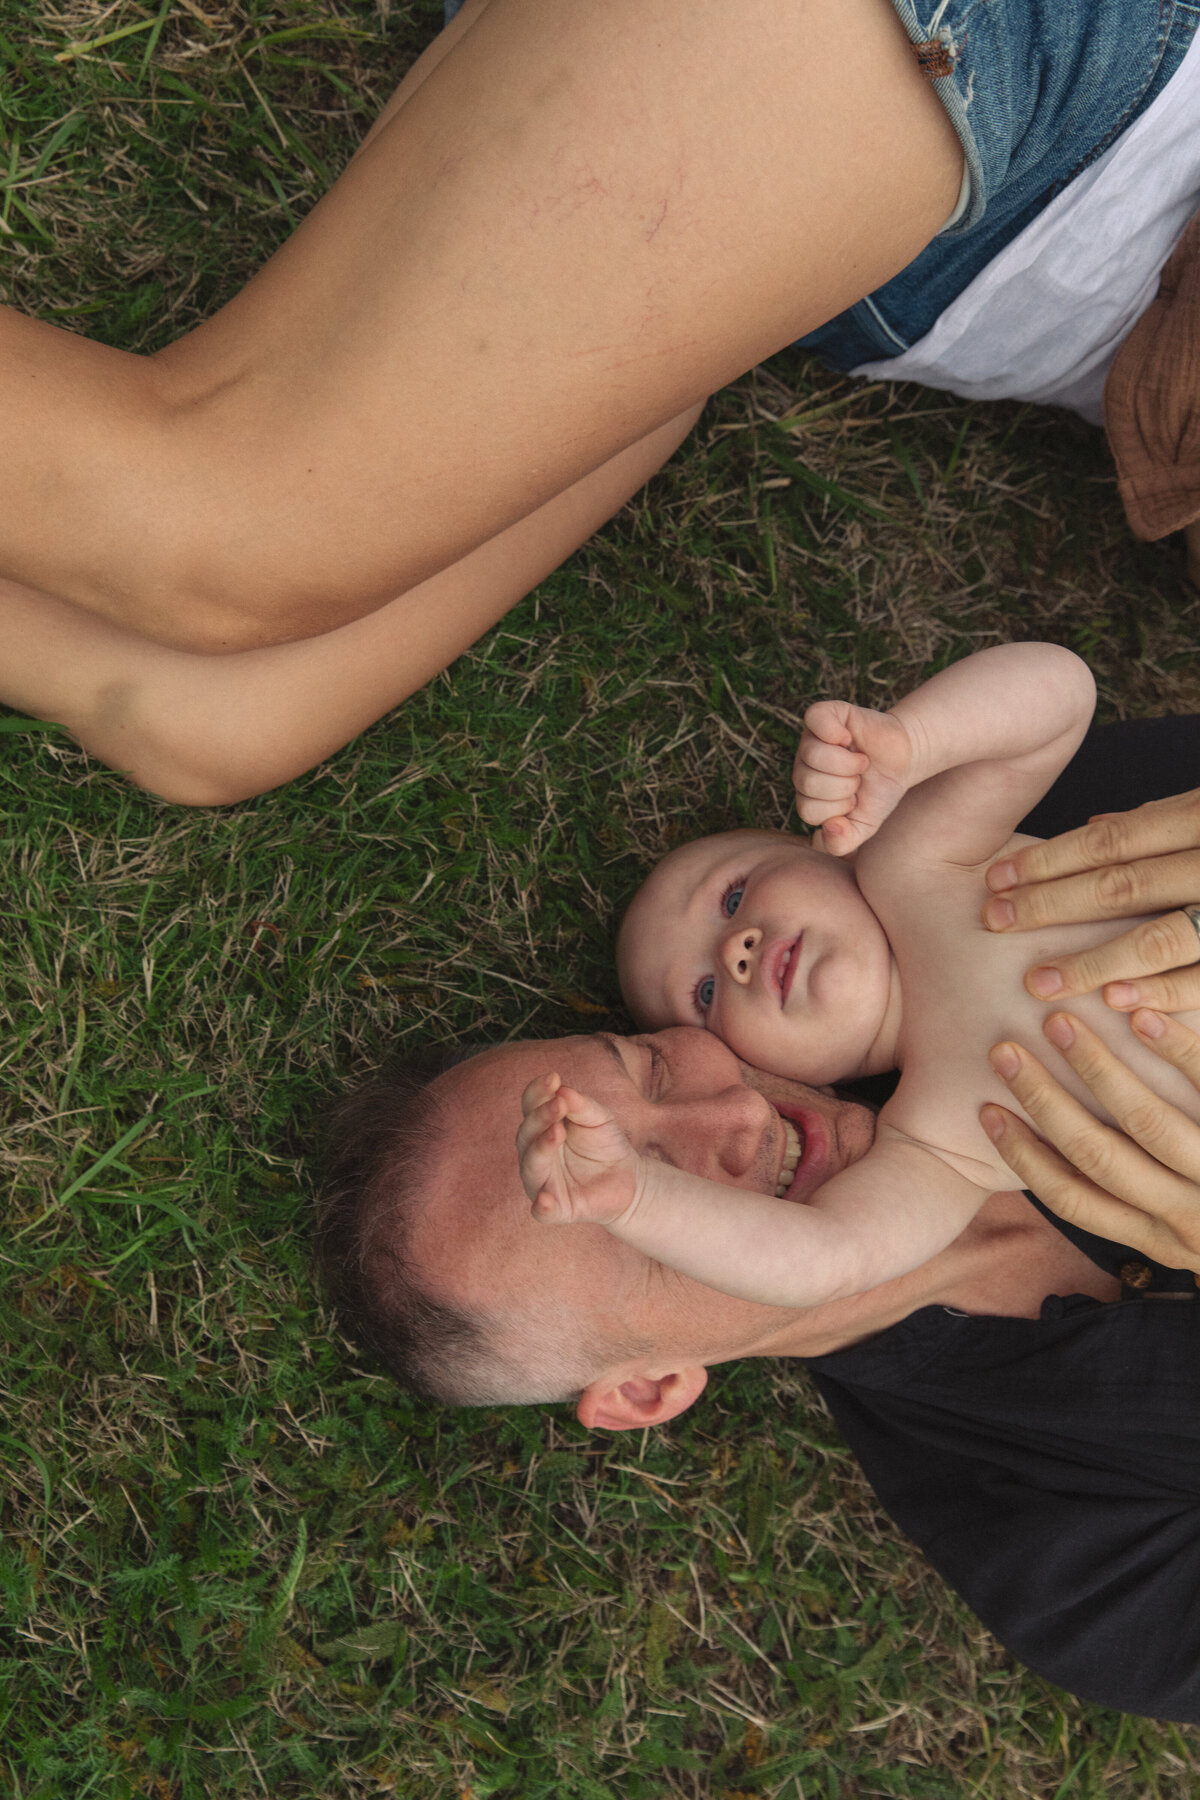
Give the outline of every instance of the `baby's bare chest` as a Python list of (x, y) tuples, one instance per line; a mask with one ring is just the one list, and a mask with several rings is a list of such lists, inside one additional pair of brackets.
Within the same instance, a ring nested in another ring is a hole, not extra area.
[[(991, 1099), (1018, 1110), (1008, 1089), (991, 1070), (986, 1053), (1002, 1039), (1014, 1040), (1039, 1057), (1057, 1080), (1096, 1116), (1108, 1117), (1043, 1034), (1043, 1022), (1052, 1011), (1067, 1010), (1088, 1024), (1155, 1093), (1199, 1119), (1200, 1097), (1183, 1076), (1153, 1055), (1134, 1035), (1125, 1016), (1107, 1007), (1098, 995), (1083, 996), (1065, 1006), (1037, 1001), (1023, 987), (1026, 969), (1109, 938), (1129, 926), (1130, 921), (1062, 927), (1012, 935), (989, 933), (979, 920), (986, 893), (981, 875), (951, 870), (942, 877), (910, 881), (878, 908), (900, 969), (904, 1012), (900, 1041), (901, 1083), (884, 1115), (896, 1128), (955, 1157), (968, 1157), (988, 1166), (1006, 1186), (1010, 1176), (978, 1123), (979, 1106)], [(1200, 1014), (1182, 1016), (1200, 1029)]]

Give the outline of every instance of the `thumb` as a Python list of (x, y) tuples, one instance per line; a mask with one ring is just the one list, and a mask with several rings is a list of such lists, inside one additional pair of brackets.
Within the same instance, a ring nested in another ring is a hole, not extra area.
[(845, 856), (857, 847), (861, 835), (859, 829), (845, 815), (835, 817), (827, 821), (815, 836), (814, 841), (820, 839), (820, 848), (837, 857)]

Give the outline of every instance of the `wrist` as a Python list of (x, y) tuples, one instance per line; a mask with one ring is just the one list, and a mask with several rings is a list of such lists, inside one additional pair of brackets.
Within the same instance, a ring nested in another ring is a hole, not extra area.
[(897, 762), (904, 767), (899, 779), (906, 789), (914, 787), (940, 771), (940, 767), (936, 766), (928, 733), (918, 716), (909, 711), (906, 700), (902, 700), (884, 716), (899, 730)]
[(639, 1155), (634, 1157), (633, 1190), (629, 1203), (616, 1223), (623, 1227), (631, 1225), (635, 1218), (643, 1220), (651, 1215), (664, 1198), (672, 1176), (678, 1176), (678, 1171), (658, 1158)]

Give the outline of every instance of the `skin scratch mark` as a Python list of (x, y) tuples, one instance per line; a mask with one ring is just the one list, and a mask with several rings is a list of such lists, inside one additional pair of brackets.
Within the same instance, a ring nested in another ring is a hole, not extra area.
[(609, 367), (613, 371), (671, 358), (679, 354), (691, 353), (704, 341), (699, 338), (692, 338), (661, 345), (645, 351), (631, 351), (630, 346), (623, 342), (595, 345), (566, 352), (564, 360), (569, 362), (598, 357), (610, 357)]
[(645, 242), (652, 241), (665, 220), (669, 205), (668, 201), (664, 199), (661, 204), (657, 217), (644, 233)]
[(544, 213), (555, 218), (567, 217), (598, 201), (610, 198), (610, 188), (598, 177), (579, 177), (557, 190), (532, 198), (526, 203), (528, 220), (532, 226)]

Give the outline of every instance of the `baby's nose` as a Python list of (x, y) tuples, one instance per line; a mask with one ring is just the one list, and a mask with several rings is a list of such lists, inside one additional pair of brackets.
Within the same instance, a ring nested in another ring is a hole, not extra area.
[(764, 934), (757, 928), (743, 927), (730, 933), (724, 943), (721, 954), (723, 966), (734, 981), (744, 985), (749, 983), (752, 978), (757, 952)]

